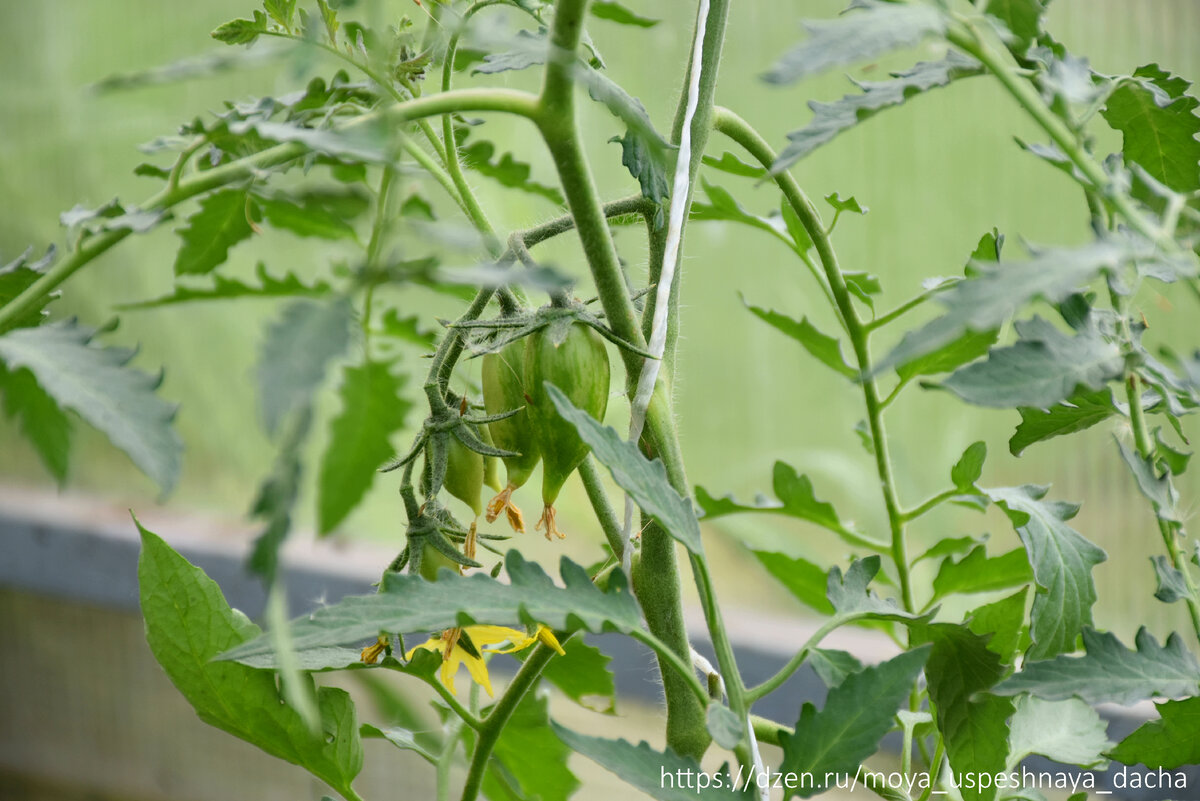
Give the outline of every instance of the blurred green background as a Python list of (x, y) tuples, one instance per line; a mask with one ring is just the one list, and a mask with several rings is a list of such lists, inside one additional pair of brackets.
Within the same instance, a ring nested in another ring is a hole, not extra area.
[[(166, 3), (155, 0), (44, 0), (5, 4), (0, 46), (0, 262), (62, 238), (57, 215), (77, 203), (96, 207), (114, 196), (134, 203), (157, 188), (131, 171), (143, 159), (135, 147), (233, 99), (292, 92), (315, 73), (329, 76), (339, 65), (321, 58), (285, 59), (189, 82), (98, 95), (87, 87), (100, 79), (222, 49), (206, 34), (220, 22), (252, 11), (249, 0)], [(833, 319), (802, 267), (774, 240), (733, 224), (695, 223), (686, 244), (677, 403), (691, 480), (717, 494), (768, 491), (773, 460), (784, 459), (813, 478), (819, 495), (870, 532), (886, 529), (874, 474), (852, 428), (864, 415), (856, 389), (745, 311), (737, 294), (834, 331)], [(873, 119), (801, 162), (794, 171), (810, 195), (854, 195), (871, 213), (841, 220), (835, 239), (845, 268), (878, 274), (886, 291), (878, 307), (887, 310), (919, 291), (922, 277), (958, 274), (981, 234), (995, 226), (1009, 237), (1009, 257), (1020, 257), (1020, 242), (1075, 244), (1089, 237), (1081, 195), (1064, 176), (1022, 152), (1012, 138), (1042, 139), (991, 81), (975, 77)], [(909, 506), (945, 487), (950, 464), (976, 438), (990, 446), (983, 484), (1053, 483), (1052, 497), (1084, 503), (1075, 526), (1111, 554), (1095, 572), (1101, 589), (1096, 622), (1126, 636), (1142, 621), (1160, 635), (1184, 623), (1183, 610), (1155, 603), (1149, 555), (1162, 551), (1153, 520), (1116, 453), (1111, 426), (1034, 446), (1019, 460), (1007, 453), (1017, 413), (969, 408), (946, 393), (912, 388), (887, 414), (902, 498)], [(244, 301), (125, 313), (109, 342), (141, 347), (136, 363), (145, 370), (167, 369), (162, 395), (182, 404), (177, 424), (187, 444), (183, 479), (167, 505), (231, 518), (243, 514), (274, 455), (256, 420), (252, 375), (260, 329), (279, 309), (272, 301)], [(1103, 72), (1120, 73), (1153, 61), (1188, 78), (1200, 73), (1200, 5), (1192, 0), (1055, 0), (1048, 25), (1065, 44)], [(785, 132), (806, 123), (808, 99), (832, 100), (853, 88), (838, 73), (782, 89), (763, 84), (757, 76), (801, 34), (796, 18), (832, 16), (838, 3), (737, 3), (731, 20), (718, 95), (781, 148)], [(691, 29), (691, 4), (629, 0), (628, 6), (664, 22), (645, 32), (594, 19), (589, 26), (613, 77), (644, 102), (659, 128), (669, 128)], [(52, 313), (98, 324), (114, 316), (113, 304), (169, 292), (176, 236), (170, 226), (125, 242), (67, 283)], [(723, 522), (711, 545), (722, 568), (718, 592), (732, 605), (794, 611), (791, 601), (763, 583), (738, 541), (831, 563), (846, 556), (844, 547), (822, 531), (793, 521), (759, 518)], [(155, 489), (99, 436), (80, 424), (69, 487), (105, 495), (136, 508), (157, 503)], [(233, 249), (228, 274), (247, 274), (260, 259), (275, 273), (317, 274), (346, 251), (273, 232)], [(636, 188), (609, 138), (621, 130), (603, 108), (580, 103), (601, 194), (618, 197)], [(1198, 340), (1195, 297), (1139, 296), (1153, 338), (1190, 350)], [(1004, 518), (947, 508), (912, 528), (913, 553), (941, 536), (988, 531), (1005, 550), (1018, 544)], [(348, 534), (399, 543), (403, 526), (393, 478), (384, 476), (344, 528)], [(600, 535), (587, 521), (580, 488), (572, 481), (562, 504), (568, 543), (550, 546), (531, 532), (519, 544), (549, 558), (563, 549), (581, 562), (596, 558)], [(482, 201), (500, 230), (529, 226), (557, 213), (545, 201), (505, 191), (474, 175)], [(545, 184), (554, 180), (544, 149), (525, 123), (492, 119), (479, 132), (515, 151)], [(51, 480), (9, 425), (0, 426), (0, 478), (43, 489)], [(715, 172), (709, 176), (760, 214), (778, 206), (775, 189)], [(453, 315), (456, 305), (445, 298), (410, 290), (384, 298), (405, 313)], [(405, 14), (422, 23), (425, 9), (408, 1), (360, 3), (350, 13), (387, 22)], [(851, 72), (867, 80), (939, 53), (929, 46)], [(543, 251), (560, 269), (583, 276), (581, 255), (567, 236)], [(642, 232), (621, 230), (617, 244), (637, 275), (646, 265)], [(533, 72), (499, 75), (480, 82), (533, 88)], [(1183, 492), (1188, 513), (1200, 495), (1195, 469)], [(529, 518), (537, 500), (536, 479), (519, 497)], [(312, 468), (301, 526), (313, 521)], [(432, 182), (422, 190), (448, 214), (452, 211)], [(327, 418), (338, 410), (331, 387), (319, 408)], [(424, 364), (411, 353), (405, 369), (422, 374)], [(714, 135), (712, 154), (735, 149)], [(1120, 144), (1100, 132), (1101, 151)], [(877, 339), (877, 353), (895, 340), (885, 333)], [(325, 446), (320, 435), (312, 444), (313, 461)], [(614, 408), (609, 419), (622, 426), (623, 408)], [(468, 362), (464, 373), (478, 377), (478, 362)]]

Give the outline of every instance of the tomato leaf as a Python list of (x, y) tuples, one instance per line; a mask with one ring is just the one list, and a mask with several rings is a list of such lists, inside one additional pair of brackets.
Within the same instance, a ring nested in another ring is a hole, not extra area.
[(1125, 764), (1143, 764), (1150, 768), (1175, 769), (1200, 762), (1200, 698), (1193, 697), (1181, 700), (1169, 701), (1155, 704), (1161, 719), (1144, 723), (1107, 754), (1111, 758)]
[(199, 210), (188, 218), (185, 227), (176, 230), (182, 241), (173, 269), (176, 275), (209, 273), (227, 260), (230, 247), (249, 238), (254, 234), (249, 217), (250, 210), (247, 201), (247, 194), (244, 190), (226, 189), (212, 194), (201, 201)]

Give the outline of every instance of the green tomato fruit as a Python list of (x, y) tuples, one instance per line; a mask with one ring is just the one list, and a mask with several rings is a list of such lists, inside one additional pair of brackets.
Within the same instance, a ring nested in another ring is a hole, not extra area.
[(486, 519), (492, 523), (502, 512), (506, 512), (511, 527), (518, 532), (524, 532), (523, 516), (511, 499), (512, 492), (527, 482), (540, 459), (529, 411), (524, 379), (526, 342), (517, 340), (496, 353), (490, 353), (483, 357), (482, 375), (484, 405), (488, 416), (520, 409), (514, 416), (488, 423), (488, 428), (494, 444), (500, 449), (517, 452), (519, 456), (502, 458), (506, 471), (506, 484), (488, 504)]
[(444, 487), (452, 496), (461, 500), (469, 506), (477, 517), (482, 513), (482, 490), (485, 472), (483, 456), (467, 447), (452, 433), (448, 438), (447, 468), (444, 483)]
[(536, 528), (546, 530), (547, 538), (565, 536), (557, 529), (553, 504), (566, 480), (588, 454), (589, 448), (579, 436), (574, 426), (559, 415), (545, 389), (547, 381), (559, 388), (574, 405), (598, 420), (603, 420), (610, 391), (610, 367), (606, 348), (600, 335), (584, 324), (572, 324), (563, 342), (556, 346), (545, 328), (527, 338), (525, 357), (525, 384), (529, 393), (529, 407), (535, 437), (543, 462), (543, 514)]

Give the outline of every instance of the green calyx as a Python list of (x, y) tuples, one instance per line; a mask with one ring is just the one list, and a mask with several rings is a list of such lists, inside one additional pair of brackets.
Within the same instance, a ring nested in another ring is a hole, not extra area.
[(591, 327), (576, 324), (561, 330), (549, 327), (538, 331), (528, 338), (525, 347), (525, 385), (528, 389), (529, 412), (535, 438), (543, 459), (543, 478), (542, 493), (544, 509), (538, 528), (545, 528), (547, 538), (564, 536), (555, 525), (553, 504), (566, 480), (588, 454), (589, 448), (579, 436), (574, 426), (559, 415), (544, 388), (548, 382), (559, 388), (577, 408), (602, 421), (606, 412), (610, 387), (610, 366), (604, 342)]

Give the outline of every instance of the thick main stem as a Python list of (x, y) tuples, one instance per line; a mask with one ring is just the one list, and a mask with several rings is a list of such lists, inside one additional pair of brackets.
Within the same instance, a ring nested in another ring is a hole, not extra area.
[[(625, 285), (620, 265), (595, 188), (576, 125), (573, 72), (587, 4), (586, 0), (560, 0), (556, 8), (537, 122), (554, 162), (609, 324), (617, 335), (643, 349), (646, 343)], [(683, 619), (679, 575), (673, 542), (665, 532), (646, 532), (638, 571), (634, 576), (635, 590), (652, 633), (684, 659), (690, 658), (690, 647)], [(690, 688), (660, 661), (667, 703), (667, 741), (676, 752), (699, 757), (709, 743), (702, 703), (690, 692)], [(673, 485), (687, 493), (687, 485), (663, 381), (655, 394), (647, 414), (647, 441), (663, 461)], [(621, 350), (628, 376), (640, 373), (642, 357)]]
[[(773, 177), (813, 241), (835, 301), (837, 310), (849, 335), (859, 369), (861, 388), (867, 411), (867, 422), (872, 436), (875, 461), (891, 535), (891, 555), (895, 564), (904, 609), (911, 611), (915, 608), (908, 563), (904, 516), (898, 500), (882, 416), (883, 408), (873, 376), (869, 345), (869, 331), (858, 316), (832, 245), (816, 210), (792, 175), (782, 170)], [(737, 142), (769, 170), (775, 160), (775, 154), (765, 140), (743, 119), (727, 109), (717, 108), (714, 119), (715, 128)]]

